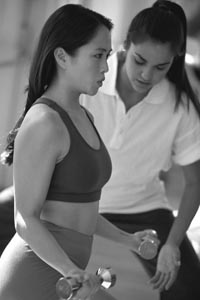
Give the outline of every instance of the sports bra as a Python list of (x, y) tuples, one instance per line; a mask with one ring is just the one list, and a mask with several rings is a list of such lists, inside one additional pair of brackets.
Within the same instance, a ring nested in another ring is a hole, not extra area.
[(86, 109), (83, 107), (100, 141), (100, 148), (96, 150), (89, 145), (79, 132), (66, 111), (55, 102), (47, 98), (39, 98), (34, 104), (42, 103), (47, 105), (57, 112), (66, 126), (70, 136), (70, 148), (67, 154), (61, 161), (57, 163), (53, 172), (47, 195), (46, 200), (50, 200), (68, 202), (88, 202), (99, 201), (101, 194), (101, 189), (109, 179), (111, 175), (111, 168), (112, 170), (111, 160), (107, 150), (93, 122)]

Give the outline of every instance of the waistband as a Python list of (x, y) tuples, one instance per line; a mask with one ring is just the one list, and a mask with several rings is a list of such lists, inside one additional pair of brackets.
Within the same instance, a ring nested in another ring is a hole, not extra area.
[(93, 239), (93, 235), (88, 235), (80, 232), (73, 229), (60, 226), (45, 220), (41, 220), (41, 223), (47, 228), (51, 231), (54, 232), (58, 232), (65, 233), (66, 231), (66, 235), (68, 233), (70, 233), (76, 236), (77, 238), (77, 236), (88, 239)]
[(95, 191), (96, 192), (84, 193), (61, 193), (54, 191), (52, 191), (50, 190), (47, 196), (46, 200), (49, 201), (55, 201), (70, 202), (83, 203), (99, 201), (99, 200), (101, 196), (101, 190)]

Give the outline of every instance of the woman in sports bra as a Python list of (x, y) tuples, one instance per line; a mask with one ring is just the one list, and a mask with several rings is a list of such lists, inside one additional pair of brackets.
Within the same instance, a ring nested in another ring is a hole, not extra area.
[(98, 207), (102, 188), (109, 179), (111, 172), (111, 161), (107, 151), (93, 123), (92, 117), (79, 103), (79, 96), (83, 93), (91, 95), (96, 94), (104, 79), (105, 74), (108, 70), (107, 59), (111, 50), (111, 33), (112, 25), (111, 21), (98, 13), (78, 5), (69, 4), (58, 8), (45, 23), (40, 35), (39, 41), (31, 65), (27, 90), (27, 100), (23, 114), (8, 137), (8, 143), (5, 151), (2, 155), (2, 161), (10, 166), (13, 162), (15, 210), (15, 224), (17, 232), (6, 248), (0, 260), (0, 300), (57, 300), (55, 284), (61, 276), (74, 278), (83, 285), (76, 294), (76, 299), (86, 299), (96, 293), (95, 299), (114, 299), (111, 295), (100, 289), (96, 276), (85, 271), (90, 256), (94, 232), (125, 245), (137, 253), (137, 248), (146, 233), (142, 232), (132, 235), (122, 232), (98, 214)]

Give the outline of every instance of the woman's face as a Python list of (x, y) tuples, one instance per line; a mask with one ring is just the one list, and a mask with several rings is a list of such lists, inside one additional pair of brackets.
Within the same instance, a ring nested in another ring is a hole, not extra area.
[(163, 43), (155, 42), (149, 39), (140, 43), (134, 44), (132, 43), (127, 51), (124, 66), (123, 68), (125, 72), (130, 85), (136, 92), (141, 93), (145, 93), (149, 91), (152, 87), (163, 79), (166, 75), (174, 59), (174, 55), (171, 50), (169, 43)]
[(68, 80), (70, 80), (71, 84), (79, 93), (83, 93), (87, 94), (92, 95), (96, 94), (99, 88), (102, 84), (105, 78), (105, 74), (108, 70), (108, 66), (107, 61), (109, 55), (111, 51), (111, 34), (109, 30), (105, 26), (101, 26), (92, 40), (87, 44), (81, 47), (77, 50), (76, 55), (70, 58), (70, 62), (68, 65)]

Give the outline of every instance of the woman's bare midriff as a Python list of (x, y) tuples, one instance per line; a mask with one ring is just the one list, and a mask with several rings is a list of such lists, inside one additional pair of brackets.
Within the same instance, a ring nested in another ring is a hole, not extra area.
[(44, 204), (43, 209), (41, 213), (41, 219), (62, 227), (71, 229), (80, 232), (84, 234), (90, 235), (94, 234), (98, 215), (99, 203), (98, 201), (94, 202), (84, 203), (76, 203), (56, 201), (51, 200), (51, 201), (46, 200)]

